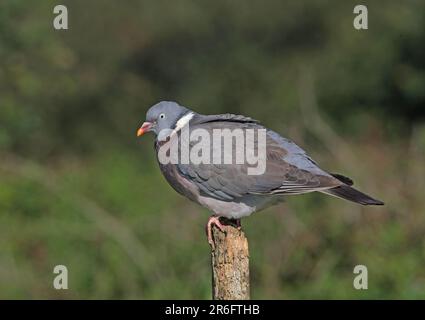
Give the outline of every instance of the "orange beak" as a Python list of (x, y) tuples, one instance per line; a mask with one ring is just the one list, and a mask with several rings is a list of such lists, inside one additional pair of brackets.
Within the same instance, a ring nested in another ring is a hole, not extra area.
[(137, 137), (141, 136), (147, 132), (149, 132), (151, 129), (153, 125), (151, 122), (144, 122), (140, 128), (138, 129), (137, 133)]

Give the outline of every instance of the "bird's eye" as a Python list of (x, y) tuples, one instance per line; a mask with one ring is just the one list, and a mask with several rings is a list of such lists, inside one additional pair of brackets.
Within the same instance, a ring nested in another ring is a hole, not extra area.
[(164, 119), (165, 118), (165, 114), (163, 113), (162, 112), (159, 116), (160, 119)]

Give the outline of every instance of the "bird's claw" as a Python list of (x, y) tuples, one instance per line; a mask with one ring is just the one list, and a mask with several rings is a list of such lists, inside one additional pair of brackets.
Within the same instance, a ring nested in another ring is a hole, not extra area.
[(206, 230), (208, 242), (211, 247), (212, 250), (215, 250), (215, 246), (212, 234), (212, 226), (215, 225), (220, 231), (225, 233), (225, 231), (224, 227), (221, 223), (220, 221), (220, 217), (216, 216), (211, 216), (208, 220), (206, 227)]

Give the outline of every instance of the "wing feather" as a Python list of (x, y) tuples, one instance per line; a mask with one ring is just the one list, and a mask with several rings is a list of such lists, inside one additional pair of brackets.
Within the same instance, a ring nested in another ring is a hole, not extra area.
[[(199, 189), (202, 194), (224, 201), (233, 201), (250, 194), (272, 195), (277, 194), (297, 194), (315, 191), (321, 191), (341, 185), (341, 181), (319, 168), (315, 162), (299, 147), (294, 143), (282, 137), (271, 130), (267, 130), (267, 159), (265, 172), (260, 175), (247, 175), (248, 164), (178, 164), (178, 170), (185, 177), (193, 182)], [(202, 128), (211, 132), (215, 129), (265, 129), (251, 118), (235, 115), (227, 114), (215, 116), (207, 116), (202, 121), (195, 118), (195, 122), (191, 126), (191, 130)]]

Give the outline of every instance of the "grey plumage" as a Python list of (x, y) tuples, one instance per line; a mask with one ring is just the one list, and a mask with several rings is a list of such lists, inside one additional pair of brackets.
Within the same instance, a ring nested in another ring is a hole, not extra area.
[[(265, 129), (267, 134), (266, 139), (266, 168), (264, 173), (260, 175), (247, 175), (247, 164), (180, 164), (160, 164), (160, 168), (168, 182), (177, 192), (206, 207), (218, 215), (238, 219), (282, 200), (282, 195), (292, 195), (318, 191), (364, 205), (379, 205), (383, 203), (351, 187), (352, 180), (342, 175), (329, 173), (321, 169), (313, 159), (302, 149), (293, 142), (266, 128), (257, 121), (248, 117), (232, 114), (210, 115), (201, 115), (172, 102), (161, 102), (150, 109), (147, 114), (147, 120), (154, 124), (152, 130), (158, 135), (161, 129), (175, 129), (181, 119), (190, 113), (190, 131), (201, 128), (211, 133), (215, 129)], [(163, 141), (157, 138), (155, 144), (157, 151)], [(158, 118), (161, 114), (165, 114), (164, 119)]]

